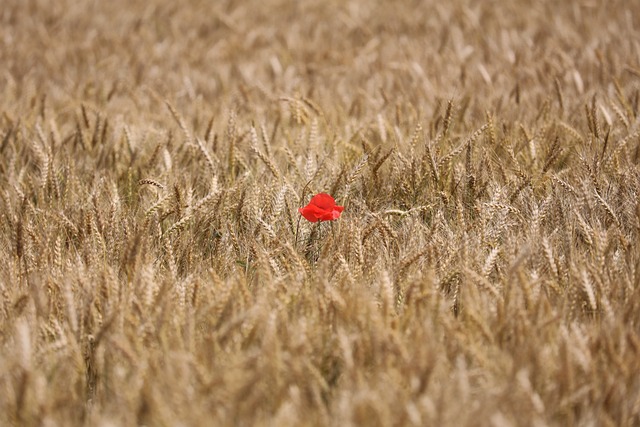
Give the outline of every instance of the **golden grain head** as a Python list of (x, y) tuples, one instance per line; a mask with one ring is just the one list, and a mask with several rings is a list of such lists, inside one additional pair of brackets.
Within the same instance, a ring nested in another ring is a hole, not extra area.
[[(640, 60), (639, 5), (621, 0), (563, 3), (432, 1), (400, 0), (395, 2), (278, 0), (238, 2), (84, 1), (5, 0), (0, 15), (0, 400), (0, 425), (378, 425), (383, 426), (640, 425), (640, 129)], [(336, 221), (309, 223), (297, 212), (316, 193), (329, 192), (345, 210)]]

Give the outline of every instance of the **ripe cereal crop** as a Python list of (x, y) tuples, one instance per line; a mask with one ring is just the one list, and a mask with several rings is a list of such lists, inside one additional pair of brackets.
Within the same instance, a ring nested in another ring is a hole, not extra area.
[(626, 0), (554, 1), (309, 0), (185, 1), (2, 0), (0, 18), (0, 426), (640, 426), (640, 3)]

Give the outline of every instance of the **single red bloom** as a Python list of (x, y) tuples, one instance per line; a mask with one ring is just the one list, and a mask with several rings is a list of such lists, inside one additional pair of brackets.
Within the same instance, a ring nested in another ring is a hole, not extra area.
[(336, 205), (334, 198), (328, 194), (324, 193), (320, 193), (312, 197), (308, 205), (298, 210), (304, 218), (311, 222), (334, 220), (339, 218), (345, 207)]

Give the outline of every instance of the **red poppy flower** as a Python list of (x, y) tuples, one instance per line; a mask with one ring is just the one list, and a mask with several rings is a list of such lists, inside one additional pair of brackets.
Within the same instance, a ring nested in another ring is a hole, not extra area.
[(307, 206), (298, 209), (302, 216), (306, 219), (311, 222), (334, 220), (340, 217), (340, 216), (345, 207), (336, 205), (334, 198), (328, 194), (324, 193), (320, 193), (312, 197), (312, 198)]

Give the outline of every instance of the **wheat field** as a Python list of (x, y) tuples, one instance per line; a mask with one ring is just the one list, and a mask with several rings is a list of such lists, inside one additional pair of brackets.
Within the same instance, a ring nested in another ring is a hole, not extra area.
[[(450, 1), (280, 0), (251, 1), (2, 0), (0, 20), (0, 426), (640, 426), (640, 3), (632, 1)], [(330, 193), (345, 209), (338, 220), (310, 224), (297, 211), (319, 192)]]

